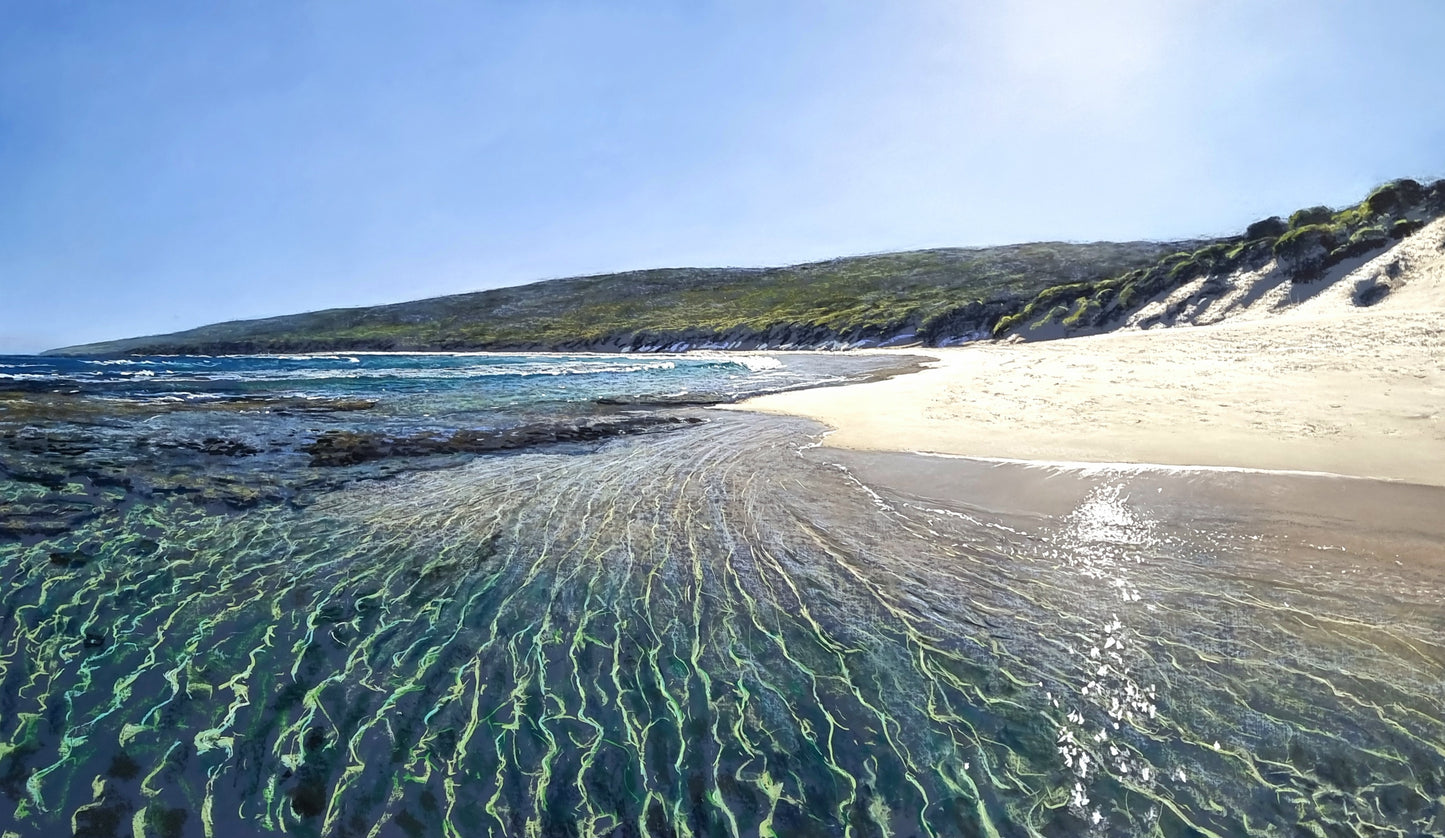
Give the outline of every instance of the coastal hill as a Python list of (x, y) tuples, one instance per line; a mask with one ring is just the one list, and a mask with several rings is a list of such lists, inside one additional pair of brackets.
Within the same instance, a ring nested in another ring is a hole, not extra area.
[[(1038, 340), (1130, 328), (1215, 322), (1269, 305), (1285, 308), (1319, 292), (1445, 213), (1445, 180), (1426, 186), (1409, 179), (1383, 184), (1358, 204), (1340, 210), (1317, 206), (1251, 224), (1241, 235), (1184, 242), (1038, 243), (996, 247), (939, 249), (852, 257), (780, 268), (685, 268), (645, 270), (556, 280), (390, 305), (338, 309), (205, 326), (176, 333), (72, 346), (48, 352), (68, 355), (223, 354), (351, 350), (679, 351), (686, 349), (840, 348), (913, 344), (944, 346), (988, 337)], [(1391, 292), (1389, 276), (1355, 291), (1355, 304), (1368, 307)]]
[(780, 268), (686, 268), (646, 270), (554, 280), (391, 305), (336, 309), (256, 320), (223, 323), (171, 334), (69, 347), (60, 354), (207, 354), (349, 350), (650, 350), (677, 348), (833, 347), (903, 338), (933, 343), (961, 333), (981, 332), (1046, 288), (1066, 283), (1096, 283), (1125, 271), (1147, 266), (1184, 245), (1139, 242), (1120, 244), (1043, 243), (968, 249), (940, 249), (853, 257)]

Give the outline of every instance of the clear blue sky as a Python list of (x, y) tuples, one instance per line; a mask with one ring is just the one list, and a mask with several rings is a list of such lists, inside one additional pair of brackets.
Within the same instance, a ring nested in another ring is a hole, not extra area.
[(401, 300), (575, 274), (657, 266), (778, 264), (882, 250), (1040, 240), (1157, 239), (1236, 232), (1253, 219), (1316, 203), (1348, 204), (1386, 178), (1445, 176), (1445, 2), (1162, 2), (667, 2), (64, 2), (0, 0), (0, 353), (179, 329), (214, 321)]

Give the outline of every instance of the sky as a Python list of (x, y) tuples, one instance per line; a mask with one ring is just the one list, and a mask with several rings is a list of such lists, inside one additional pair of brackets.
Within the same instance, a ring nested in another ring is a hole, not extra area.
[(197, 3), (0, 0), (0, 354), (323, 308), (393, 302), (564, 276), (652, 267), (776, 265), (878, 251), (1052, 240), (1169, 239), (1237, 233), (1252, 220), (1315, 204), (1348, 205), (1392, 177), (1445, 177), (1445, 2), (1058, 0), (1054, 2), (765, 1), (451, 2), (440, 0)]

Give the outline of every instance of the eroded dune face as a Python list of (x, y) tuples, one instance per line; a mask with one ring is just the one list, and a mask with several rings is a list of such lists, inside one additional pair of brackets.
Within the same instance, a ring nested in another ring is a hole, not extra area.
[(1317, 295), (1298, 304), (1294, 312), (1303, 317), (1345, 316), (1362, 308), (1368, 308), (1382, 313), (1403, 316), (1445, 311), (1445, 219), (1438, 219), (1407, 238), (1393, 248), (1348, 272), (1336, 282), (1325, 285)]
[(30, 547), (4, 551), (3, 600), (11, 630), (0, 654), (0, 761), (5, 823), (143, 826), (155, 834), (271, 830), (315, 834), (1055, 835), (1289, 831), (1302, 823), (1337, 832), (1438, 830), (1445, 775), (1444, 610), (1430, 570), (1303, 541), (1291, 524), (1268, 528), (1221, 512), (1136, 502), (1128, 479), (1101, 479), (1058, 519), (1014, 519), (873, 490), (832, 464), (798, 456), (815, 425), (730, 413), (673, 435), (611, 441), (592, 454), (525, 452), (322, 496), (313, 506), (212, 517), (190, 504), (134, 505), (84, 562), (59, 562)]

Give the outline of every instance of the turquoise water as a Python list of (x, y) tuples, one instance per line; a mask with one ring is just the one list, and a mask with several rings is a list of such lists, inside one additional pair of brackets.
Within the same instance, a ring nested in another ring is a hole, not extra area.
[(836, 363), (832, 372), (817, 370), (818, 360), (795, 357), (790, 361), (767, 355), (548, 355), (440, 353), (432, 354), (357, 353), (353, 354), (272, 356), (169, 356), (114, 358), (0, 356), (0, 389), (69, 390), (90, 397), (168, 403), (200, 404), (254, 396), (270, 398), (378, 398), (383, 410), (399, 414), (445, 412), (451, 415), (479, 411), (552, 410), (608, 397), (693, 397), (725, 400), (766, 390), (785, 389), (844, 374)]
[[(1053, 515), (1002, 514), (871, 485), (814, 447), (822, 430), (807, 422), (665, 404), (679, 394), (763, 389), (862, 374), (848, 358), (809, 367), (787, 358), (602, 373), (577, 396), (551, 393), (499, 412), (500, 395), (471, 390), (502, 375), (458, 371), (472, 360), (372, 363), (365, 375), (329, 377), (284, 366), (315, 360), (261, 359), (245, 379), (171, 380), (195, 397), (155, 404), (169, 395), (106, 373), (12, 391), (0, 404), (5, 536), (0, 541), (0, 823), (20, 833), (67, 828), (89, 835), (1119, 835), (1430, 835), (1445, 829), (1445, 613), (1438, 564), (1394, 560), (1382, 546), (1334, 539), (1319, 519), (1260, 520), (1247, 502), (1208, 502), (1124, 475), (1104, 475)], [(557, 416), (672, 415), (702, 420), (650, 432), (484, 453), (391, 458), (341, 467), (312, 466), (298, 449), (328, 430), (476, 428), (460, 418), (519, 417), (543, 402)], [(207, 433), (259, 449), (249, 454), (183, 446)], [(1438, 544), (1428, 532), (1410, 543), (1427, 555)], [(337, 400), (376, 399), (364, 410)]]

